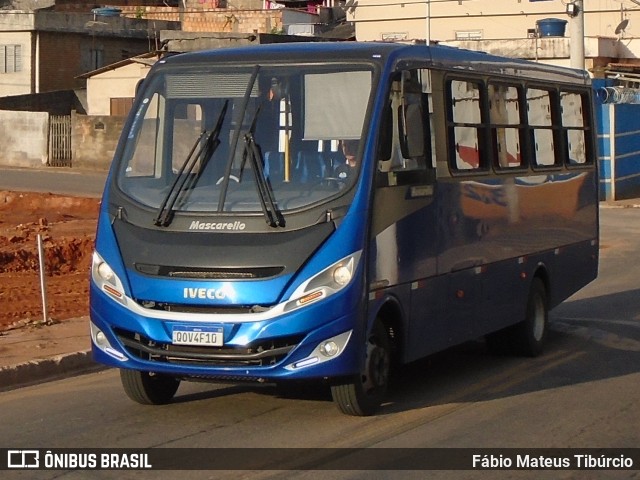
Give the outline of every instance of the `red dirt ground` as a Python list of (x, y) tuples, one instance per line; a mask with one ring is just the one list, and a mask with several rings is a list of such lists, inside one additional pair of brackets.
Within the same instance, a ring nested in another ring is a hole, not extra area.
[[(89, 275), (99, 204), (100, 200), (47, 194), (0, 191), (0, 331), (36, 324), (53, 323), (88, 314), (88, 297)], [(42, 236), (44, 250), (48, 315), (45, 323), (42, 308), (37, 241), (37, 234)]]

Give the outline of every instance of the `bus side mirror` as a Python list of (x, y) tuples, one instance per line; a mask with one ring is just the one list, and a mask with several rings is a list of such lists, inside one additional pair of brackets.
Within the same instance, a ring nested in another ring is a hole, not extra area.
[(404, 120), (400, 122), (399, 127), (401, 131), (399, 136), (401, 149), (404, 158), (418, 159), (425, 157), (425, 134), (423, 110), (421, 105), (417, 103), (410, 103), (402, 107), (401, 118)]

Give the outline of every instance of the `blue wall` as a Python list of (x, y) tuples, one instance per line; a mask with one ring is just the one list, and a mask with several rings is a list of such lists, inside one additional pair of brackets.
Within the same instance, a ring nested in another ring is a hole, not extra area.
[[(598, 158), (600, 178), (600, 196), (602, 200), (617, 200), (640, 197), (640, 104), (603, 104), (596, 94), (595, 110), (598, 144)], [(594, 80), (593, 85), (596, 90), (607, 85), (604, 80)]]

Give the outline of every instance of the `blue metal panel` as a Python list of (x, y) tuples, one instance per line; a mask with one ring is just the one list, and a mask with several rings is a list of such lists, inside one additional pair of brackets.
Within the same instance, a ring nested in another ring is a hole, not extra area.
[(628, 156), (623, 158), (616, 156), (615, 169), (615, 176), (616, 182), (626, 179), (630, 177), (640, 175), (640, 152), (636, 153), (638, 154)]
[[(615, 136), (615, 154), (617, 158), (629, 156), (640, 156), (640, 130), (636, 130), (627, 133), (617, 132)], [(625, 121), (618, 120), (616, 123), (617, 127), (615, 128), (624, 128)]]
[[(630, 105), (623, 104), (619, 105), (615, 105), (615, 124), (616, 128), (615, 139), (615, 171), (613, 172), (616, 184), (616, 191), (618, 194), (618, 184), (621, 180), (627, 182), (630, 177), (640, 174), (640, 123), (636, 120), (640, 110), (639, 105)], [(636, 181), (640, 181), (639, 177)]]
[(636, 174), (636, 175), (616, 180), (616, 199), (620, 200), (625, 199), (640, 198), (640, 174)]

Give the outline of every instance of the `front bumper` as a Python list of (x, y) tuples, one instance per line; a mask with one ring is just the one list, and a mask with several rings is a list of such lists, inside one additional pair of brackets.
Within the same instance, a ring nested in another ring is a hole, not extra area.
[[(143, 316), (110, 299), (92, 283), (91, 292), (92, 351), (94, 360), (110, 366), (162, 373), (182, 378), (205, 379), (216, 381), (249, 382), (272, 382), (352, 375), (357, 371), (358, 344), (354, 326), (361, 323), (355, 308), (345, 315), (342, 308), (346, 302), (342, 295), (336, 295), (314, 305), (265, 320), (242, 322), (218, 322), (216, 314), (183, 314), (180, 318), (162, 319), (147, 315)], [(222, 347), (172, 345), (171, 330), (177, 325), (222, 326), (225, 340)], [(326, 349), (327, 342), (333, 343)]]

